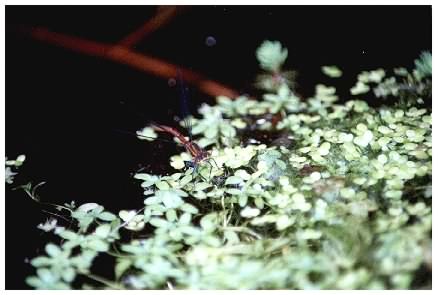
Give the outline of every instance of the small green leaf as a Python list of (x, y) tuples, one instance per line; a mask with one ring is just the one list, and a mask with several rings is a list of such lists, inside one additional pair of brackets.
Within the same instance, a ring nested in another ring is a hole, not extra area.
[(282, 47), (281, 43), (278, 41), (272, 41), (266, 40), (257, 48), (256, 55), (258, 60), (261, 68), (267, 71), (276, 72), (280, 70), (281, 66), (285, 61), (288, 55), (288, 50)]
[(136, 131), (137, 136), (140, 140), (153, 141), (156, 137), (157, 139), (157, 135), (152, 127), (148, 127), (148, 126), (140, 130)]
[(128, 259), (120, 258), (122, 259), (118, 259), (115, 268), (115, 276), (118, 281), (122, 275), (128, 270), (132, 263), (132, 261)]
[(322, 68), (322, 72), (326, 75), (332, 78), (337, 78), (342, 76), (342, 71), (336, 66), (323, 66)]
[[(170, 238), (176, 241), (180, 241), (183, 237), (183, 235), (181, 231), (179, 230), (171, 230), (170, 232), (169, 230), (169, 234), (168, 232)], [(188, 241), (189, 240), (185, 239), (185, 243), (188, 243)]]
[(153, 177), (153, 176), (149, 174), (145, 173), (138, 173), (134, 175), (134, 178), (137, 179), (148, 181), (154, 178)]
[(281, 231), (292, 225), (294, 223), (294, 219), (293, 219), (286, 215), (281, 215), (278, 219), (276, 223), (276, 226), (277, 230)]
[(155, 186), (160, 190), (169, 190), (170, 188), (169, 184), (167, 182), (163, 181), (159, 181), (155, 183)]
[(280, 160), (275, 160), (275, 163), (280, 169), (285, 170), (287, 167), (286, 163), (284, 161)]
[(260, 214), (260, 210), (257, 208), (245, 207), (241, 212), (241, 216), (247, 218), (249, 218), (257, 216)]
[(238, 244), (240, 241), (238, 234), (236, 232), (228, 230), (227, 230), (225, 231), (224, 232), (224, 237), (228, 244)]
[(221, 240), (220, 240), (215, 236), (210, 235), (204, 238), (203, 237), (203, 242), (207, 245), (211, 247), (216, 248), (220, 247), (222, 244)]
[(214, 138), (216, 137), (218, 133), (218, 129), (217, 126), (212, 126), (205, 130), (205, 134), (204, 132), (206, 138)]
[(242, 191), (238, 189), (232, 188), (229, 189), (228, 190), (227, 188), (226, 193), (228, 193), (232, 195), (238, 195), (242, 194)]
[(94, 218), (90, 216), (85, 216), (87, 217), (81, 217), (83, 218), (79, 219), (79, 225), (81, 232), (85, 232), (88, 228), (89, 224), (90, 226), (94, 219)]
[(197, 191), (202, 191), (212, 186), (212, 185), (206, 182), (198, 182), (200, 183), (196, 183), (194, 190)]
[(191, 204), (187, 203), (184, 203), (180, 208), (182, 211), (187, 212), (193, 214), (197, 214), (199, 211), (196, 207)]
[(37, 257), (32, 259), (31, 261), (31, 265), (37, 268), (40, 268), (42, 266), (50, 265), (52, 260), (49, 258), (45, 256), (39, 256)]
[(71, 267), (64, 269), (61, 274), (64, 281), (69, 283), (73, 281), (76, 275), (76, 274), (75, 270)]
[(153, 205), (160, 204), (161, 202), (161, 198), (160, 198), (156, 196), (151, 196), (153, 197), (149, 197), (145, 199), (144, 204), (149, 205)]
[(202, 228), (206, 231), (210, 232), (214, 230), (217, 226), (217, 214), (215, 213), (211, 213), (206, 215), (200, 220), (200, 224)]
[(255, 204), (258, 209), (263, 209), (264, 207), (264, 202), (262, 198), (261, 197), (257, 197), (254, 201)]
[(186, 213), (182, 214), (179, 220), (179, 224), (183, 225), (187, 225), (190, 224), (192, 217), (193, 216), (189, 213)]
[(110, 222), (116, 219), (117, 217), (112, 213), (106, 211), (101, 213), (97, 216), (101, 220)]
[(37, 289), (39, 289), (41, 285), (41, 281), (37, 278), (39, 277), (34, 276), (30, 276), (25, 279), (26, 284)]
[(62, 252), (60, 248), (58, 246), (51, 243), (50, 243), (45, 246), (45, 249), (49, 256), (54, 257), (55, 257), (61, 254)]
[(192, 175), (185, 175), (180, 181), (180, 186), (183, 187), (192, 181), (193, 178)]
[(61, 232), (60, 231), (59, 236), (62, 237), (64, 239), (70, 240), (74, 240), (78, 238), (78, 234), (77, 234), (73, 232), (68, 230), (65, 230)]
[(57, 280), (55, 276), (53, 276), (53, 274), (49, 269), (45, 268), (41, 268), (37, 270), (38, 277), (39, 276), (43, 282), (49, 283), (49, 282), (51, 283)]
[(221, 126), (220, 130), (222, 135), (227, 138), (231, 138), (235, 136), (236, 135), (236, 131), (234, 127), (227, 123), (228, 124), (221, 124)]
[(88, 248), (98, 252), (103, 252), (108, 251), (109, 247), (108, 243), (102, 240), (98, 239), (93, 239), (87, 243), (87, 246)]
[(193, 226), (184, 226), (180, 228), (180, 230), (181, 232), (187, 235), (194, 236), (199, 236), (201, 232), (200, 232), (199, 228), (197, 228)]
[(89, 212), (93, 210), (97, 209), (100, 207), (102, 207), (103, 210), (103, 207), (96, 203), (86, 203), (78, 207), (76, 211), (79, 212)]
[(119, 217), (124, 221), (128, 221), (132, 219), (136, 214), (136, 211), (134, 210), (121, 210), (119, 213)]
[(155, 184), (156, 181), (144, 181), (143, 183), (142, 181), (141, 187), (146, 188), (151, 186)]
[(231, 176), (226, 179), (225, 185), (234, 185), (239, 184), (243, 182), (243, 179), (241, 177), (235, 176)]
[(183, 204), (184, 202), (179, 195), (170, 192), (166, 192), (161, 195), (162, 201), (165, 207), (169, 209), (176, 208), (177, 208)]
[(369, 91), (370, 87), (366, 84), (360, 81), (358, 81), (354, 87), (350, 89), (350, 93), (353, 95), (357, 95), (361, 94), (366, 93)]
[(184, 190), (178, 189), (173, 189), (172, 192), (175, 193), (181, 197), (187, 197), (188, 195)]
[(166, 218), (169, 222), (173, 222), (176, 221), (177, 217), (176, 211), (173, 209), (171, 209), (166, 212)]
[(152, 225), (156, 227), (166, 227), (168, 226), (168, 222), (166, 220), (159, 218), (153, 218), (148, 222)]
[(248, 201), (248, 196), (245, 194), (241, 194), (243, 195), (240, 195), (238, 200), (240, 207), (242, 207), (246, 206), (246, 205)]
[(95, 231), (94, 234), (99, 237), (106, 239), (109, 234), (111, 230), (111, 225), (109, 224), (105, 224), (98, 226)]

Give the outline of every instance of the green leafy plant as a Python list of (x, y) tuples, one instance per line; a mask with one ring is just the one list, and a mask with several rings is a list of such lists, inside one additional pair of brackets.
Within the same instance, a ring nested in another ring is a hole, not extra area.
[(24, 164), (26, 157), (25, 155), (20, 155), (15, 159), (17, 160), (8, 160), (6, 157), (5, 164), (5, 182), (9, 184), (12, 184), (14, 180), (14, 176), (18, 173), (13, 170), (19, 169), (17, 168)]
[[(99, 204), (64, 205), (75, 226), (67, 229), (51, 220), (39, 227), (61, 238), (46, 245), (46, 253), (31, 260), (37, 274), (27, 278), (27, 284), (38, 289), (99, 288), (116, 289), (396, 289), (415, 288), (414, 281), (419, 271), (431, 274), (431, 227), (432, 123), (431, 110), (422, 104), (430, 98), (431, 56), (423, 52), (413, 72), (400, 68), (394, 72), (403, 79), (397, 82), (382, 69), (361, 73), (351, 92), (357, 99), (340, 104), (334, 87), (318, 84), (312, 97), (301, 99), (294, 89), (293, 82), (280, 72), (288, 53), (279, 42), (265, 41), (257, 51), (257, 57), (265, 74), (258, 79), (268, 92), (258, 101), (243, 96), (233, 100), (224, 96), (218, 97), (216, 105), (202, 105), (199, 118), (193, 120), (193, 133), (198, 136), (197, 143), (209, 150), (210, 156), (196, 168), (184, 171), (184, 160), (191, 160), (187, 152), (172, 156), (169, 162), (178, 172), (166, 175), (139, 173), (134, 176), (144, 190), (144, 207), (136, 210), (121, 209), (117, 215), (106, 211)], [(102, 278), (92, 273), (91, 267), (98, 263), (97, 256), (111, 256), (114, 262), (114, 278)], [(376, 98), (392, 95), (401, 99), (395, 104), (372, 108), (359, 97), (373, 88)], [(342, 70), (334, 66), (321, 68), (330, 77), (341, 79)], [(81, 277), (91, 279), (96, 283), (81, 283)], [(281, 79), (272, 84), (272, 75), (281, 75)], [(141, 134), (154, 135), (150, 129), (142, 129)], [(265, 135), (256, 138), (257, 132)]]

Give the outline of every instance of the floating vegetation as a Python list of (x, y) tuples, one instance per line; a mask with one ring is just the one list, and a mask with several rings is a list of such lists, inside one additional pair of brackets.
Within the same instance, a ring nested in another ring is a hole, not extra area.
[[(431, 241), (432, 219), (431, 205), (432, 145), (432, 109), (423, 106), (424, 101), (431, 100), (431, 54), (422, 53), (413, 72), (399, 68), (392, 77), (384, 69), (362, 72), (351, 91), (355, 99), (339, 105), (335, 87), (320, 84), (315, 86), (315, 94), (307, 99), (301, 99), (288, 81), (278, 80), (275, 88), (271, 81), (280, 74), (288, 53), (279, 42), (265, 41), (257, 51), (257, 58), (269, 81), (263, 84), (270, 90), (257, 101), (243, 96), (233, 100), (224, 96), (218, 97), (216, 105), (203, 105), (199, 110), (200, 118), (193, 119), (193, 131), (199, 145), (209, 151), (209, 158), (200, 162), (196, 169), (185, 169), (184, 161), (191, 160), (187, 153), (171, 156), (170, 165), (179, 171), (170, 175), (155, 175), (139, 173), (134, 176), (144, 190), (144, 207), (133, 210), (122, 209), (116, 214), (105, 211), (102, 206), (92, 203), (70, 208), (71, 218), (77, 221), (77, 226), (67, 229), (52, 221), (40, 228), (60, 237), (61, 243), (47, 243), (46, 253), (30, 260), (37, 273), (27, 278), (27, 284), (38, 289), (63, 289), (78, 288), (77, 277), (85, 277), (95, 282), (78, 286), (84, 288), (129, 289), (406, 289), (419, 287), (413, 284), (419, 272), (431, 277)], [(114, 278), (103, 278), (93, 274), (91, 268), (103, 254), (114, 257)], [(401, 99), (394, 105), (383, 105), (373, 109), (359, 96), (372, 90), (377, 97), (395, 96)], [(334, 66), (322, 68), (325, 74), (340, 79), (342, 71)], [(156, 136), (151, 129), (144, 129), (139, 135)], [(249, 138), (258, 132), (265, 134), (261, 140)]]
[(5, 164), (5, 182), (9, 184), (12, 184), (14, 180), (14, 178), (17, 174), (19, 172), (15, 172), (18, 168), (18, 167), (22, 166), (26, 158), (26, 156), (24, 155), (20, 155), (14, 160), (8, 160), (6, 157)]

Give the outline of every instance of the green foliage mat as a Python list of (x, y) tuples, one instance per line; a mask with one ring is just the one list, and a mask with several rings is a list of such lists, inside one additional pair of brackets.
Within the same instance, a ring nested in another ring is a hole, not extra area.
[[(193, 120), (193, 132), (199, 145), (209, 152), (209, 157), (199, 162), (194, 169), (184, 169), (191, 156), (187, 153), (171, 156), (170, 165), (181, 172), (166, 176), (141, 173), (134, 175), (144, 189), (144, 207), (137, 210), (122, 210), (116, 214), (107, 212), (99, 204), (89, 203), (76, 207), (73, 203), (58, 207), (74, 221), (74, 226), (66, 229), (53, 220), (39, 226), (42, 230), (54, 232), (53, 242), (46, 245), (46, 254), (30, 261), (37, 273), (26, 280), (29, 285), (38, 289), (101, 288), (118, 289), (380, 289), (431, 288), (431, 176), (432, 172), (431, 109), (423, 105), (431, 100), (431, 53), (423, 53), (415, 63), (415, 69), (397, 68), (391, 75), (380, 69), (361, 73), (351, 91), (351, 99), (344, 104), (338, 103), (335, 87), (318, 84), (312, 97), (300, 99), (294, 89), (294, 72), (281, 70), (288, 53), (279, 42), (266, 41), (258, 49), (256, 55), (264, 72), (257, 78), (257, 85), (267, 93), (260, 99), (218, 97), (216, 106), (203, 105), (199, 110), (201, 117)], [(92, 273), (91, 268), (99, 267), (100, 256), (113, 257), (114, 277), (104, 278)], [(332, 79), (341, 79), (342, 70), (334, 66), (323, 66), (322, 71)], [(359, 98), (366, 93), (382, 101), (381, 107), (373, 108)], [(430, 276), (426, 285), (414, 286), (419, 274)], [(152, 128), (146, 126), (139, 134), (153, 138), (157, 135)], [(385, 98), (397, 98), (397, 103), (385, 107)], [(34, 189), (24, 187), (30, 195), (34, 197)]]

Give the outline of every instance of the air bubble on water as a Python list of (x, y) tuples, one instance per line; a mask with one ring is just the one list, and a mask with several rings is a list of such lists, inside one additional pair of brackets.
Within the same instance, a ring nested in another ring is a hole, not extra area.
[(248, 143), (251, 144), (260, 144), (260, 141), (259, 141), (255, 139), (252, 138), (248, 140)]
[(266, 121), (266, 119), (262, 118), (263, 119), (259, 119), (255, 122), (260, 125), (261, 125), (265, 123)]
[(168, 82), (169, 87), (174, 87), (176, 84), (176, 79), (172, 78), (170, 78), (169, 77)]
[(208, 36), (205, 41), (205, 43), (208, 47), (212, 47), (212, 46), (216, 45), (216, 39), (214, 37), (210, 36)]

